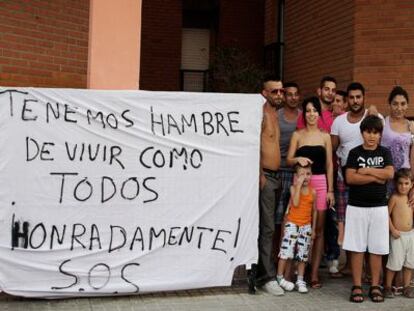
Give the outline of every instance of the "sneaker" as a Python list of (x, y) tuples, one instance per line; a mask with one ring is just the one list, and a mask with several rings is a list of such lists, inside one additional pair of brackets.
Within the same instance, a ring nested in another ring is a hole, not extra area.
[(290, 282), (283, 278), (278, 281), (278, 282), (280, 286), (281, 287), (286, 291), (291, 291), (293, 290), (295, 286), (294, 287), (294, 283)]
[(413, 287), (407, 286), (409, 287), (404, 287), (403, 292), (403, 296), (407, 298), (414, 298), (414, 287)]
[(270, 294), (275, 296), (279, 296), (284, 295), (284, 291), (279, 285), (276, 280), (273, 280), (268, 282), (262, 286), (262, 290)]
[(308, 289), (306, 285), (306, 283), (307, 282), (298, 280), (296, 283), (296, 288), (299, 293), (308, 293)]
[(328, 264), (329, 268), (329, 273), (331, 274), (335, 274), (339, 272), (338, 266), (339, 268), (339, 264), (338, 260), (333, 260), (328, 262), (330, 263)]
[(402, 295), (403, 291), (403, 287), (401, 286), (394, 286), (393, 285), (392, 290), (394, 294), (394, 296), (398, 296)]
[(390, 299), (388, 298), (393, 298), (395, 297), (391, 287), (384, 287), (383, 292), (385, 298)]

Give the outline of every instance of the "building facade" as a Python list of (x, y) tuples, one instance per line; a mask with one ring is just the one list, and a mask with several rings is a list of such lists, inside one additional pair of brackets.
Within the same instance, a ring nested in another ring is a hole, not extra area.
[(206, 0), (186, 0), (182, 1), (168, 0), (144, 0), (142, 10), (142, 37), (140, 84), (141, 89), (156, 90), (177, 90), (200, 91), (206, 90), (206, 82), (209, 66), (214, 57), (214, 51), (219, 47), (236, 47), (244, 51), (248, 51), (249, 56), (255, 63), (262, 65), (263, 60), (264, 14), (264, 0), (247, 0), (243, 1), (231, 0), (224, 1)]
[[(139, 71), (139, 88), (149, 90), (176, 91), (180, 90), (195, 91), (208, 90), (207, 83), (209, 70), (217, 58), (216, 49), (233, 48), (242, 51), (257, 68), (281, 75), (284, 81), (295, 81), (301, 86), (303, 95), (313, 94), (322, 76), (329, 75), (336, 77), (340, 88), (344, 89), (350, 81), (361, 81), (367, 87), (367, 102), (375, 104), (385, 111), (387, 94), (394, 85), (403, 85), (414, 97), (414, 2), (406, 0), (346, 0), (339, 3), (334, 1), (234, 0), (123, 0), (138, 3), (142, 13), (135, 22), (141, 25), (140, 44), (133, 53), (140, 54)], [(103, 2), (82, 0), (34, 1), (15, 0), (0, 2), (0, 84), (4, 86), (27, 86), (87, 88), (91, 60), (91, 7)], [(120, 59), (127, 62), (129, 56), (120, 53), (107, 61), (113, 68)], [(247, 67), (244, 57), (238, 66)], [(414, 111), (411, 107), (410, 114), (414, 116)]]

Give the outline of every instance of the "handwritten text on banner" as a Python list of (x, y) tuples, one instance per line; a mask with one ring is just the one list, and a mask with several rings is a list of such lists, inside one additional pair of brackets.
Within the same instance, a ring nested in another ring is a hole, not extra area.
[(14, 295), (46, 297), (109, 295), (230, 285), (235, 266), (254, 263), (257, 258), (257, 242), (259, 149), (262, 99), (257, 95), (124, 91), (109, 91), (25, 88), (17, 89), (0, 88), (0, 289)]

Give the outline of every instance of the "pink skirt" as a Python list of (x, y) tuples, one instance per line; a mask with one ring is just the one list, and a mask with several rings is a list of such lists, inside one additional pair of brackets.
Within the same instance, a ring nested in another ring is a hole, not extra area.
[(316, 191), (316, 207), (317, 211), (323, 211), (327, 210), (327, 181), (326, 176), (325, 174), (322, 174), (318, 175), (312, 175), (310, 182), (311, 187)]

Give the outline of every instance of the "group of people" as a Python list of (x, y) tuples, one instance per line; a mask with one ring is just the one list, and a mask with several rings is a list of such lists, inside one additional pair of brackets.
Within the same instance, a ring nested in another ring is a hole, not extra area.
[(274, 295), (283, 295), (285, 291), (297, 290), (301, 293), (307, 293), (309, 288), (304, 274), (310, 261), (309, 281), (311, 288), (317, 289), (322, 287), (319, 275), (319, 268), (324, 255), (328, 261), (329, 272), (332, 277), (343, 277), (338, 260), (341, 248), (347, 252), (347, 266), (352, 276), (353, 284), (350, 295), (350, 302), (364, 302), (362, 283), (364, 260), (371, 284), (368, 295), (373, 302), (381, 302), (395, 295), (392, 289), (395, 273), (402, 270), (403, 295), (410, 298), (414, 297), (414, 290), (410, 285), (414, 263), (414, 246), (413, 213), (411, 196), (414, 162), (414, 128), (406, 116), (409, 100), (408, 92), (400, 86), (393, 87), (389, 95), (389, 115), (384, 118), (377, 110), (375, 106), (365, 107), (365, 88), (361, 83), (355, 82), (349, 84), (346, 91), (337, 90), (337, 81), (332, 77), (322, 77), (316, 96), (305, 98), (300, 105), (300, 89), (296, 83), (286, 83), (270, 77), (264, 81), (262, 93), (264, 99), (261, 143), (259, 236), (258, 240), (259, 262), (250, 272), (250, 289), (259, 288)]

